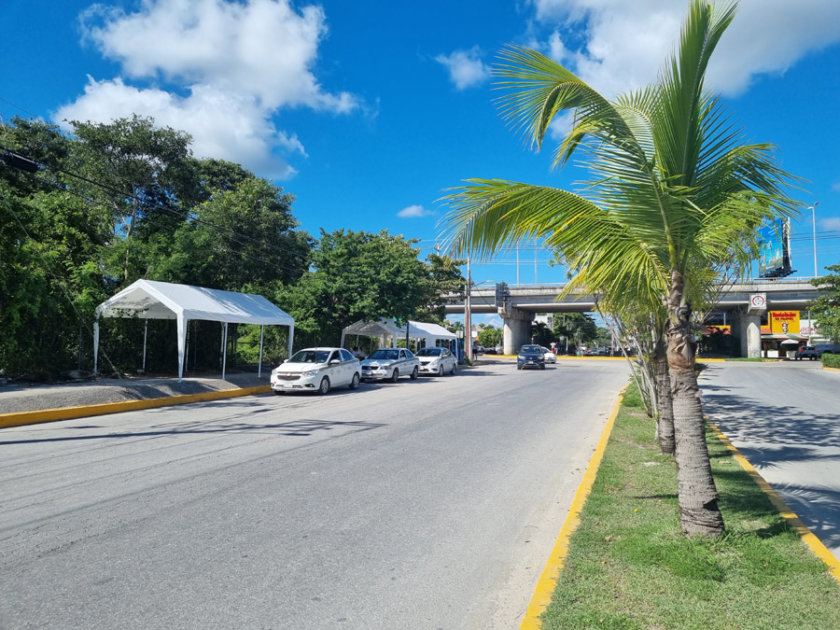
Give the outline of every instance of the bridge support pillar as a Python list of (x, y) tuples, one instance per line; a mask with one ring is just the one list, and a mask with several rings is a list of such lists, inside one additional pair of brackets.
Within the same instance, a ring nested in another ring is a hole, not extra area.
[(762, 356), (761, 340), (761, 316), (752, 311), (745, 313), (740, 313), (739, 320), (739, 329), (738, 334), (741, 340), (741, 352), (742, 356), (752, 358), (757, 358)]
[(498, 311), (503, 320), (503, 352), (507, 355), (516, 354), (521, 345), (531, 342), (531, 324), (535, 317), (534, 313), (529, 312), (514, 308), (509, 307), (505, 309), (500, 307)]

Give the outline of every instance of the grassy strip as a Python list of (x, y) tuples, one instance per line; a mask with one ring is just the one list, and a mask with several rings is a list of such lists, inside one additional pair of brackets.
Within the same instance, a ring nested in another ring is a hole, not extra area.
[(745, 630), (758, 629), (840, 629), (840, 586), (771, 505), (769, 500), (710, 430), (707, 435), (713, 471), (720, 494), (727, 533), (718, 541), (683, 537), (678, 528), (675, 467), (672, 458), (661, 455), (653, 437), (653, 429), (631, 387), (617, 419), (591, 494), (583, 510), (580, 525), (571, 540), (570, 549), (552, 601), (543, 616), (543, 628), (652, 629)]

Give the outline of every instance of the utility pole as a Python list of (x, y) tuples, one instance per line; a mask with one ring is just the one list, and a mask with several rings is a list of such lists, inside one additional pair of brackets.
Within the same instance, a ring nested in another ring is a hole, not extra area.
[(465, 301), (465, 338), (464, 344), (465, 355), (468, 360), (472, 362), (472, 348), (471, 325), (471, 260), (468, 255), (467, 262), (467, 287)]

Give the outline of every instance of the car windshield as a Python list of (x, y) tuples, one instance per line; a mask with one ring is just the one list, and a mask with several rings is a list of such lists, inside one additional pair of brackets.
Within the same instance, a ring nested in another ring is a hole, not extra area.
[(420, 349), (417, 353), (418, 356), (441, 356), (443, 353), (443, 348), (430, 347)]
[(369, 357), (370, 359), (389, 360), (394, 360), (398, 359), (398, 350), (392, 349), (378, 349)]
[(540, 347), (535, 345), (523, 345), (520, 351), (520, 354), (543, 354), (543, 353)]
[(317, 364), (326, 362), (330, 353), (328, 350), (301, 350), (292, 356), (289, 362), (294, 363), (308, 363)]

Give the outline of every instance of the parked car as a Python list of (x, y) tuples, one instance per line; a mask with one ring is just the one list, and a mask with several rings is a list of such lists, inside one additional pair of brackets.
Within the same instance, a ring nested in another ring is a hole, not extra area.
[(541, 346), (532, 344), (526, 344), (521, 347), (518, 353), (517, 360), (517, 369), (519, 370), (530, 367), (545, 369), (545, 354)]
[(812, 360), (816, 360), (820, 359), (822, 352), (813, 346), (802, 346), (795, 352), (794, 357), (795, 360), (801, 360), (805, 358)]
[(556, 355), (550, 349), (545, 347), (541, 347), (544, 353), (544, 357), (545, 363), (549, 363), (556, 364)]
[(401, 376), (408, 376), (412, 379), (416, 379), (420, 369), (420, 361), (410, 350), (403, 348), (380, 348), (361, 362), (362, 379), (369, 380), (383, 380), (387, 379), (395, 383)]
[(326, 395), (332, 388), (346, 386), (350, 389), (357, 389), (361, 378), (360, 362), (349, 351), (342, 348), (326, 347), (302, 349), (271, 372), (271, 388), (278, 394), (293, 391), (313, 391)]
[(420, 364), (420, 374), (427, 374), (441, 376), (445, 374), (455, 374), (458, 359), (451, 353), (449, 349), (440, 347), (426, 347), (419, 350), (417, 354)]

